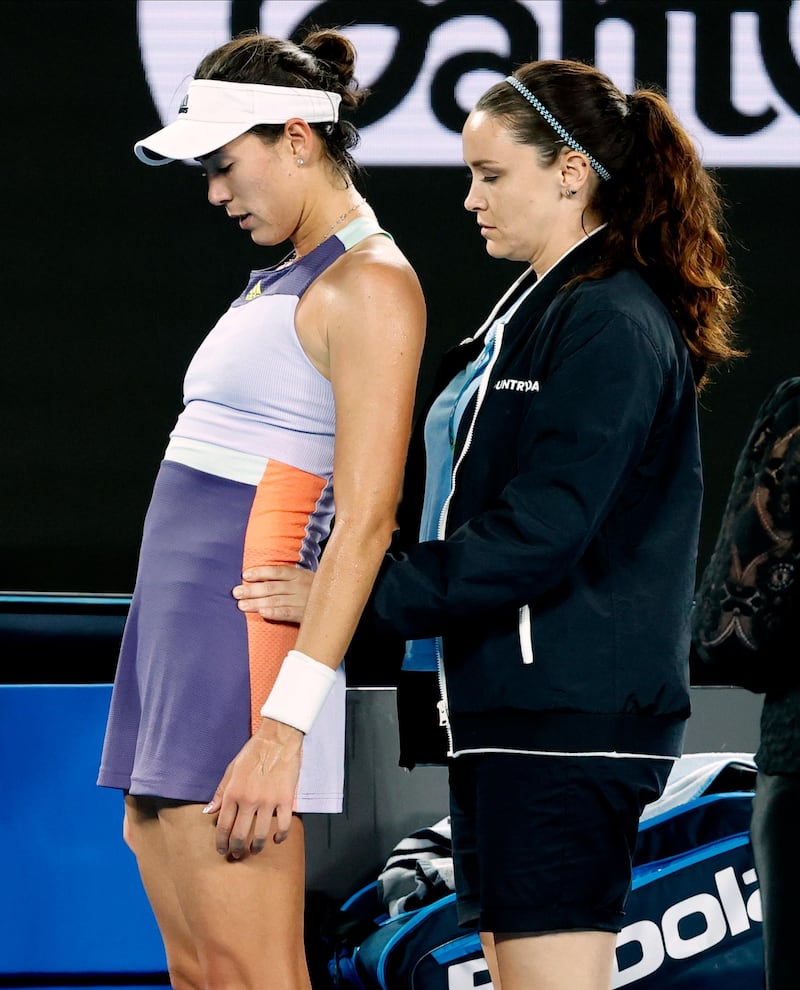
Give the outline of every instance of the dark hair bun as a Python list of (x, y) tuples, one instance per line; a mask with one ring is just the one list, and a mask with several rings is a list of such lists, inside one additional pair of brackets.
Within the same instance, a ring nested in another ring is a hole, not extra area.
[(309, 34), (300, 47), (314, 56), (320, 64), (320, 69), (330, 90), (341, 95), (343, 105), (349, 108), (354, 108), (360, 105), (368, 94), (368, 90), (360, 90), (354, 77), (356, 58), (356, 49), (350, 40), (343, 34), (334, 30), (318, 30)]

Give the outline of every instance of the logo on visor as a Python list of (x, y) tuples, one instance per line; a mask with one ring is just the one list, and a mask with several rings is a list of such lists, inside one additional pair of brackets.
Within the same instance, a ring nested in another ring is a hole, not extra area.
[(188, 92), (184, 97), (180, 107), (178, 111), (179, 114), (183, 114), (188, 113)]

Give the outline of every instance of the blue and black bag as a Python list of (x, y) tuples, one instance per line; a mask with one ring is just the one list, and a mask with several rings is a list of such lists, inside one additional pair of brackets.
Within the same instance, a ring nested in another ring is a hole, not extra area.
[[(663, 798), (648, 808), (640, 826), (625, 926), (618, 937), (612, 989), (655, 990), (760, 990), (763, 980), (761, 903), (748, 835), (756, 767), (748, 755), (702, 754), (679, 761)], [(478, 933), (458, 927), (454, 892), (446, 892), (418, 908), (388, 914), (379, 880), (357, 891), (341, 908), (340, 938), (328, 967), (335, 986), (363, 990), (471, 990), (492, 987), (481, 949)]]

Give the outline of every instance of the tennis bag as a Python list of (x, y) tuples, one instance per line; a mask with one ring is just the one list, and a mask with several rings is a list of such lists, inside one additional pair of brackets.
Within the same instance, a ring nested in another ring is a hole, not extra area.
[[(642, 818), (634, 860), (633, 881), (623, 928), (618, 937), (612, 988), (630, 987), (641, 990), (761, 990), (763, 980), (761, 904), (748, 834), (756, 769), (749, 757), (727, 762), (718, 760), (698, 787), (696, 771), (683, 793), (672, 794), (665, 809)], [(481, 951), (478, 933), (458, 927), (454, 893), (448, 893), (421, 907), (392, 916), (387, 915), (378, 880), (358, 890), (341, 908), (340, 936), (328, 968), (335, 987), (362, 990), (491, 990), (490, 976)]]

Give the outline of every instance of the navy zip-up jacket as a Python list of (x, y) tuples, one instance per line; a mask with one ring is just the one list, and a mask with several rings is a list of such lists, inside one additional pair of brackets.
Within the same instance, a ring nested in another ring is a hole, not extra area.
[[(702, 492), (695, 384), (687, 347), (666, 308), (639, 274), (632, 269), (564, 288), (573, 276), (590, 268), (602, 249), (602, 234), (581, 243), (544, 276), (507, 323), (498, 327), (494, 357), (480, 391), (461, 421), (454, 452), (454, 481), (440, 540), (413, 544), (422, 493), (424, 448), (418, 436), (412, 442), (400, 528), (408, 546), (388, 556), (371, 599), (371, 617), (377, 627), (409, 639), (442, 636), (443, 655), (435, 692), (425, 674), (404, 673), (399, 683), (402, 764), (432, 763), (465, 752), (498, 751), (679, 756), (688, 713), (689, 616), (693, 592)], [(439, 380), (445, 382), (482, 347), (482, 333), (454, 349)], [(502, 313), (535, 276), (523, 277), (496, 312)]]

